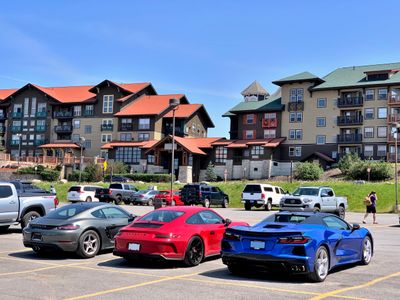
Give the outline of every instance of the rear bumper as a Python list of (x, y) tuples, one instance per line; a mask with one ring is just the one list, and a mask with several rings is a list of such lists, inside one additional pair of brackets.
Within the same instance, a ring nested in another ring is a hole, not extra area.
[[(44, 231), (28, 229), (27, 228), (23, 230), (23, 242), (25, 247), (31, 247), (29, 248), (37, 247), (45, 249), (62, 250), (60, 251), (75, 252), (78, 247), (78, 243), (79, 233), (72, 233), (68, 231), (62, 232), (59, 231), (43, 230)], [(38, 233), (42, 234), (41, 240), (31, 240), (32, 233)]]
[(96, 198), (99, 199), (100, 202), (111, 202), (115, 200), (113, 196), (112, 198), (112, 195), (95, 195)]
[(167, 261), (180, 261), (183, 259), (181, 258), (173, 258), (165, 256), (161, 254), (153, 254), (139, 253), (127, 252), (115, 250), (113, 251), (113, 255), (125, 258), (139, 259), (137, 260), (144, 259), (152, 260)]

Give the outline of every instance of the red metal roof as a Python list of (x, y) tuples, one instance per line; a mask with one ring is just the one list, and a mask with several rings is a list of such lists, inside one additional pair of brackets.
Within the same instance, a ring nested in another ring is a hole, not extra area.
[(18, 90), (16, 89), (0, 89), (0, 101), (6, 98), (12, 94), (16, 91)]
[(52, 144), (45, 144), (38, 147), (40, 148), (79, 148), (81, 147), (74, 143), (54, 143)]
[[(234, 140), (230, 142), (232, 143), (227, 144), (227, 148), (247, 148), (248, 146), (255, 145), (259, 145), (263, 147), (272, 148), (274, 148), (280, 145), (285, 139), (286, 138), (271, 138), (267, 139), (263, 139), (243, 140)], [(213, 144), (213, 146), (222, 145), (217, 142)]]
[[(178, 118), (187, 118), (194, 114), (194, 113), (204, 105), (201, 104), (179, 104), (175, 110), (175, 117)], [(172, 110), (168, 112), (164, 117), (171, 118), (173, 117), (173, 113)]]
[(115, 147), (134, 147), (147, 148), (151, 148), (152, 146), (153, 145), (159, 141), (156, 140), (153, 140), (149, 141), (113, 141), (106, 144), (101, 147), (101, 149), (111, 149)]

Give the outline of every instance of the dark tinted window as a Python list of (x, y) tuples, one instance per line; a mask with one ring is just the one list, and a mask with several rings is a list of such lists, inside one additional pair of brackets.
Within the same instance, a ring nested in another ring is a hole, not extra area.
[(180, 211), (159, 210), (158, 210), (151, 212), (140, 219), (139, 222), (144, 221), (145, 221), (167, 222), (165, 223), (171, 222), (184, 214), (184, 212)]
[(109, 207), (107, 208), (103, 208), (102, 211), (105, 217), (109, 219), (112, 218), (127, 218), (128, 216), (128, 214), (121, 210), (117, 208), (113, 207)]
[(203, 211), (199, 213), (199, 214), (205, 224), (221, 224), (222, 222), (222, 218), (213, 212), (211, 211)]
[(246, 185), (246, 186), (243, 192), (246, 193), (261, 193), (261, 186), (259, 185)]
[(93, 192), (99, 187), (90, 186), (86, 186), (85, 188), (84, 186), (84, 191), (89, 191)]
[(99, 218), (105, 218), (105, 216), (101, 209), (97, 210), (91, 213), (94, 217)]
[(218, 189), (215, 187), (213, 187), (211, 188), (212, 192), (218, 192)]
[(80, 186), (71, 186), (69, 190), (67, 191), (70, 192), (75, 191), (76, 192), (80, 192), (81, 188)]
[(318, 196), (319, 190), (319, 188), (297, 188), (293, 194), (295, 196), (305, 195), (312, 196)]
[(349, 225), (347, 223), (340, 219), (336, 217), (332, 216), (328, 216), (323, 218), (324, 223), (331, 229), (340, 230), (347, 230), (349, 229)]
[(271, 187), (264, 187), (264, 191), (267, 192), (273, 192), (273, 188)]
[(9, 186), (0, 186), (0, 198), (6, 198), (12, 196), (12, 188)]
[(210, 192), (210, 188), (208, 187), (203, 187), (201, 188), (203, 192)]
[(67, 219), (75, 216), (85, 211), (90, 208), (79, 204), (77, 205), (70, 205), (64, 206), (53, 211), (46, 215), (47, 218), (52, 219)]
[(122, 185), (120, 184), (110, 184), (110, 187), (108, 188), (113, 189), (122, 189)]
[(275, 191), (278, 195), (280, 192), (279, 188), (276, 187), (275, 190)]
[(274, 214), (276, 215), (272, 215), (266, 218), (264, 221), (269, 222), (288, 223), (303, 223), (309, 216), (301, 215), (297, 215), (279, 214)]

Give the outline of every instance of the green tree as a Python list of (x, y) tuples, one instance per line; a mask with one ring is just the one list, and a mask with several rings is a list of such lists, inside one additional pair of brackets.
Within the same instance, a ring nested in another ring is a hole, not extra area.
[(210, 162), (207, 167), (205, 177), (207, 182), (208, 181), (213, 182), (217, 180), (217, 174), (216, 176), (214, 165)]
[(298, 180), (319, 180), (323, 173), (323, 170), (320, 165), (315, 163), (309, 162), (303, 162), (305, 163), (300, 163), (296, 165), (296, 167), (294, 171), (294, 178)]
[(361, 162), (361, 160), (359, 156), (355, 153), (349, 153), (340, 158), (340, 159), (338, 163), (338, 167), (344, 175), (348, 175), (349, 172), (353, 165), (354, 165)]

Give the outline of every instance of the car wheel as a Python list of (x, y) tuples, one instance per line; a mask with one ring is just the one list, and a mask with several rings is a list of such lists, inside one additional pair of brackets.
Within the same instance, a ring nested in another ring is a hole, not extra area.
[(312, 281), (316, 282), (320, 282), (324, 281), (328, 274), (329, 268), (329, 257), (327, 248), (323, 246), (322, 246), (317, 249), (317, 251), (315, 257), (314, 264), (314, 268), (310, 274), (309, 277)]
[(320, 208), (316, 206), (313, 208), (313, 212), (320, 212)]
[(129, 200), (125, 200), (123, 201), (125, 205), (129, 205), (130, 203), (130, 201)]
[(32, 250), (37, 254), (42, 255), (46, 253), (46, 250), (38, 246), (34, 246), (33, 248), (32, 246)]
[(246, 202), (244, 205), (245, 210), (249, 211), (250, 209), (251, 211), (251, 204)]
[(80, 257), (85, 258), (89, 258), (93, 257), (99, 252), (100, 248), (100, 240), (99, 236), (95, 231), (91, 230), (85, 232), (80, 236), (79, 240), (79, 244), (77, 253)]
[(229, 204), (229, 202), (227, 198), (225, 197), (223, 200), (222, 207), (224, 208), (228, 208)]
[(118, 205), (120, 205), (122, 202), (122, 196), (121, 195), (117, 195), (115, 200), (115, 204)]
[(89, 195), (86, 199), (86, 202), (92, 202), (92, 199)]
[(267, 211), (271, 211), (272, 209), (272, 202), (273, 201), (269, 200), (268, 200), (266, 205), (265, 203), (265, 210)]
[(366, 236), (363, 241), (362, 255), (361, 260), (361, 264), (366, 265), (368, 265), (370, 262), (372, 258), (373, 251), (371, 239), (369, 236)]
[(0, 233), (3, 232), (7, 231), (10, 226), (0, 226)]
[(211, 207), (210, 206), (210, 200), (206, 198), (204, 201), (204, 202), (203, 206), (207, 208)]
[(153, 206), (153, 199), (150, 198), (147, 203), (148, 206)]
[(198, 237), (193, 237), (189, 242), (185, 254), (184, 263), (188, 266), (196, 266), (200, 264), (204, 257), (204, 245), (202, 240)]
[(237, 264), (233, 264), (231, 263), (227, 265), (229, 271), (233, 274), (242, 274), (244, 273), (244, 269), (242, 265)]
[(345, 208), (343, 206), (339, 206), (337, 213), (337, 214), (340, 218), (344, 220), (345, 218)]
[(23, 217), (21, 221), (21, 225), (22, 229), (26, 227), (29, 223), (31, 221), (37, 218), (42, 216), (37, 212), (35, 211), (31, 211), (27, 213), (23, 216)]

